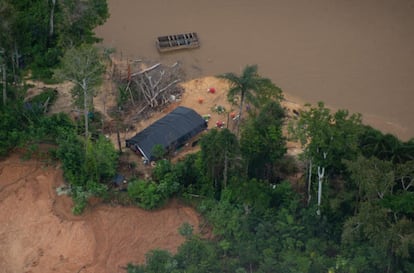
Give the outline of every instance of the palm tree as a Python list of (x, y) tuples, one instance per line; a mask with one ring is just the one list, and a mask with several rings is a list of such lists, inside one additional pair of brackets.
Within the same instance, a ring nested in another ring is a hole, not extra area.
[(228, 73), (217, 76), (230, 82), (230, 88), (228, 92), (228, 100), (233, 103), (236, 97), (239, 97), (239, 120), (237, 128), (237, 137), (239, 135), (240, 123), (242, 116), (243, 110), (243, 106), (246, 101), (250, 103), (255, 106), (258, 106), (259, 100), (257, 95), (261, 92), (268, 91), (266, 96), (271, 97), (275, 95), (278, 97), (281, 92), (280, 88), (276, 87), (271, 81), (270, 79), (260, 77), (258, 74), (258, 69), (257, 65), (247, 65), (240, 76), (233, 73)]

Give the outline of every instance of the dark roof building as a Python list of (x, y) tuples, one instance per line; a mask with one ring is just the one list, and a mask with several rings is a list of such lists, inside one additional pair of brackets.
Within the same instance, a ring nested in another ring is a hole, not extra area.
[(149, 162), (155, 158), (152, 154), (154, 146), (160, 144), (167, 151), (174, 150), (184, 145), (189, 140), (207, 128), (207, 123), (201, 116), (192, 109), (180, 106), (164, 117), (152, 124), (148, 127), (131, 138), (126, 140), (126, 146), (139, 153)]

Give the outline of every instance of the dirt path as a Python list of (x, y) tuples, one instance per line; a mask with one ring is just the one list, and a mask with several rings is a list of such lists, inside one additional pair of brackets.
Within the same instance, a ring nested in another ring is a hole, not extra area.
[(187, 222), (197, 228), (199, 224), (198, 214), (190, 208), (182, 206), (176, 202), (161, 210), (149, 212), (133, 207), (112, 207), (105, 205), (98, 205), (89, 209), (81, 216), (73, 216), (70, 211), (72, 201), (66, 196), (57, 196), (54, 189), (63, 183), (61, 170), (53, 166), (46, 167), (36, 160), (21, 161), (18, 155), (14, 155), (0, 162), (0, 268), (2, 273), (27, 272), (65, 272), (102, 273), (126, 272), (121, 268), (130, 262), (144, 262), (146, 252), (155, 248), (161, 248), (173, 251), (184, 241), (177, 231), (182, 223)]

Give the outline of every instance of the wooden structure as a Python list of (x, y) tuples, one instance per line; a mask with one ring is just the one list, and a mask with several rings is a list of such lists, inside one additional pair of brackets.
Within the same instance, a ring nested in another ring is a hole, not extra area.
[(196, 48), (200, 47), (200, 44), (197, 33), (193, 32), (190, 33), (180, 34), (164, 36), (161, 36), (157, 38), (156, 45), (159, 51), (159, 52), (176, 51), (174, 50), (187, 49)]

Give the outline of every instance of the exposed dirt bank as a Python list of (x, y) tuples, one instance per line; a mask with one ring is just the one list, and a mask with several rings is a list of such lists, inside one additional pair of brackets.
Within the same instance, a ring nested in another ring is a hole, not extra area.
[(72, 202), (68, 196), (56, 196), (55, 188), (63, 184), (62, 171), (54, 166), (46, 167), (36, 160), (21, 161), (20, 156), (16, 154), (0, 162), (0, 271), (4, 273), (27, 272), (35, 273), (54, 272), (110, 273), (126, 271), (122, 269), (128, 262), (142, 263), (145, 259), (145, 253), (151, 249), (160, 248), (174, 251), (185, 240), (177, 232), (182, 223), (187, 222), (194, 226), (197, 231), (199, 220), (197, 213), (190, 208), (174, 202), (164, 209), (152, 212), (148, 212), (134, 207), (113, 207), (101, 204), (88, 208), (82, 216), (72, 216), (71, 211)]

